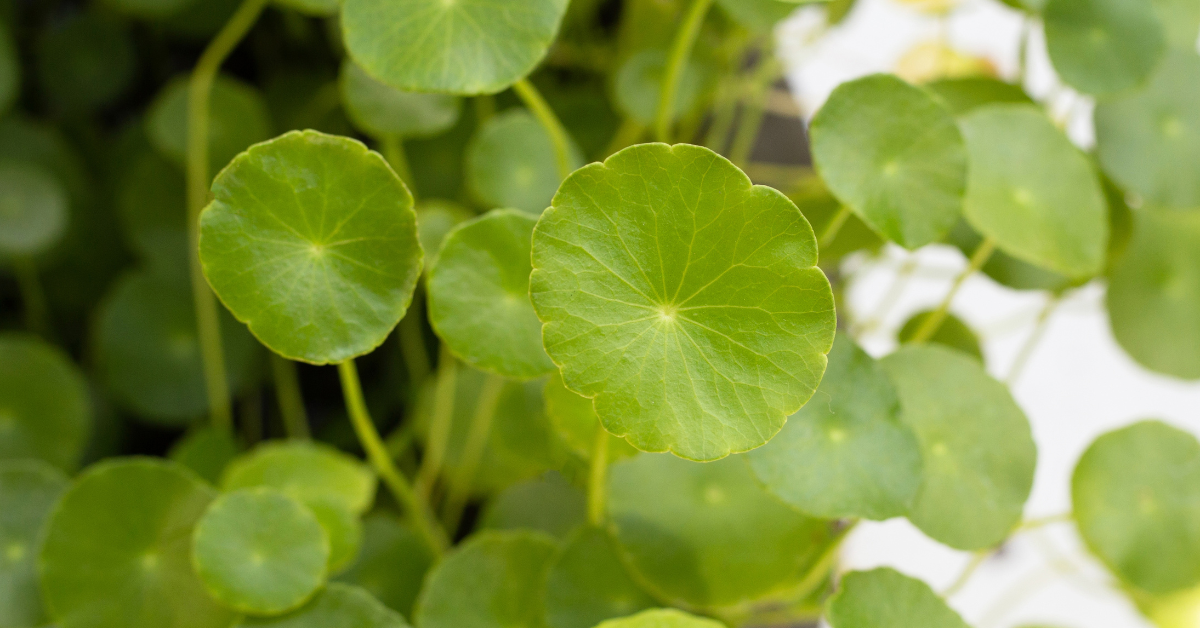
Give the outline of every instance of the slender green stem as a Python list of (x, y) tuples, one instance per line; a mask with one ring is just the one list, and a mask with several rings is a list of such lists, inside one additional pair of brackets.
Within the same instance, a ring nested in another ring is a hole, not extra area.
[(818, 241), (819, 249), (826, 249), (831, 245), (850, 216), (851, 211), (848, 205), (841, 205), (834, 215), (830, 219), (823, 228), (819, 236)]
[(299, 382), (296, 364), (272, 352), (270, 356), (277, 402), (288, 438), (304, 440), (311, 438), (307, 415)]
[(1015, 386), (1034, 351), (1044, 336), (1051, 316), (1061, 301), (1060, 295), (1051, 295), (1039, 314), (1033, 330), (1029, 337), (1022, 346), (1014, 360), (1005, 381), (1010, 388)]
[(608, 157), (628, 147), (638, 143), (645, 134), (646, 130), (645, 126), (638, 122), (627, 117), (621, 124), (616, 133), (606, 148), (603, 156)]
[(423, 309), (423, 302), (422, 293), (418, 290), (407, 312), (399, 324), (398, 335), (402, 355), (409, 377), (410, 383), (415, 391), (419, 391), (420, 387), (429, 376), (431, 369), (427, 346), (422, 328), (421, 313)]
[(771, 49), (765, 49), (761, 52), (764, 56), (750, 82), (749, 93), (743, 108), (740, 122), (734, 136), (729, 159), (740, 167), (744, 167), (749, 160), (760, 133), (765, 114), (766, 102), (774, 85), (782, 70), (782, 66)]
[(41, 335), (46, 338), (50, 338), (52, 334), (52, 327), (50, 323), (49, 310), (44, 291), (35, 262), (29, 257), (17, 257), (12, 260), (13, 269), (21, 295), (24, 309), (24, 320), (26, 328), (30, 331)]
[(673, 42), (666, 65), (656, 113), (655, 136), (658, 141), (670, 143), (671, 131), (678, 91), (686, 64), (697, 39), (705, 17), (714, 0), (693, 0)]
[(396, 135), (389, 135), (378, 138), (382, 154), (388, 163), (409, 189), (412, 194), (416, 196), (412, 175), (402, 138)]
[(793, 598), (802, 600), (810, 596), (819, 587), (835, 564), (839, 555), (841, 547), (845, 540), (858, 524), (859, 520), (855, 519), (849, 521), (846, 525), (836, 532), (836, 536), (831, 540), (795, 589), (796, 594)]
[(190, 79), (188, 96), (186, 165), (190, 272), (202, 360), (212, 424), (221, 429), (232, 430), (232, 416), (230, 395), (226, 376), (217, 302), (204, 277), (199, 259), (200, 214), (208, 202), (210, 181), (208, 147), (209, 127), (209, 104), (212, 86), (221, 65), (254, 24), (270, 0), (244, 0), (239, 7), (201, 55)]
[(1067, 512), (1054, 515), (1026, 520), (1019, 525), (1016, 531), (1018, 533), (1022, 533), (1041, 528), (1050, 525), (1062, 523), (1069, 523), (1073, 521), (1073, 513)]
[(607, 470), (609, 443), (611, 436), (603, 426), (598, 424), (590, 464), (588, 487), (588, 521), (594, 526), (600, 526), (604, 521), (606, 508)]
[(438, 528), (426, 505), (417, 495), (408, 481), (399, 471), (381, 439), (377, 430), (369, 415), (363, 396), (360, 380), (353, 359), (337, 364), (348, 414), (355, 431), (372, 465), (401, 506), (405, 508), (418, 531), (435, 555), (442, 555), (448, 544), (444, 532)]
[(963, 570), (953, 583), (946, 588), (940, 595), (944, 598), (948, 598), (957, 594), (969, 581), (979, 568), (994, 551), (991, 548), (975, 552)]
[(486, 378), (478, 398), (473, 418), (462, 450), (456, 475), (449, 488), (444, 506), (446, 529), (452, 532), (456, 531), (460, 523), (463, 510), (470, 495), (490, 434), (495, 412), (504, 383), (503, 378), (490, 374)]
[(424, 501), (429, 502), (436, 479), (441, 471), (448, 446), (453, 420), (457, 387), (457, 362), (444, 343), (440, 347), (437, 377), (435, 387), (432, 414), (430, 422), (426, 449), (418, 471), (416, 483), (418, 493)]
[(899, 301), (918, 266), (916, 256), (910, 256), (899, 268), (890, 286), (870, 317), (861, 323), (852, 326), (851, 333), (856, 336), (872, 331), (881, 325), (883, 321)]
[(553, 110), (534, 86), (526, 79), (522, 79), (512, 86), (516, 93), (545, 129), (550, 137), (554, 149), (557, 167), (561, 179), (566, 179), (573, 170), (571, 154), (571, 141), (568, 133)]
[(995, 249), (995, 240), (989, 237), (981, 242), (972, 256), (966, 269), (956, 277), (950, 289), (938, 307), (924, 320), (910, 341), (914, 343), (924, 343), (931, 339), (941, 326), (947, 315), (951, 304), (958, 291), (967, 278), (979, 271), (991, 256)]

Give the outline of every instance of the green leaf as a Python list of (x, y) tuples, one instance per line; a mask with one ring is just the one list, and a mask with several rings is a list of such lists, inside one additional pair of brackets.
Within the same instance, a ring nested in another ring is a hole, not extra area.
[(839, 85), (813, 119), (810, 129), (814, 164), (832, 192), (866, 222), (889, 239), (911, 250), (943, 238), (961, 215), (967, 176), (967, 157), (962, 136), (951, 113), (931, 93), (908, 84), (893, 75), (878, 74)]
[(0, 114), (6, 113), (9, 108), (16, 100), (20, 89), (21, 72), (16, 50), (8, 25), (0, 18)]
[[(575, 393), (566, 388), (559, 373), (555, 371), (548, 380), (544, 389), (545, 409), (547, 417), (561, 439), (574, 454), (585, 460), (590, 460), (600, 424), (591, 400)], [(611, 462), (638, 454), (638, 450), (621, 438), (611, 437), (608, 446), (608, 460)]]
[[(842, 204), (834, 197), (820, 177), (810, 172), (796, 181), (795, 188), (788, 196), (794, 202), (811, 225), (816, 233), (823, 233), (837, 216)], [(824, 268), (836, 263), (846, 255), (862, 250), (872, 253), (878, 252), (886, 242), (881, 236), (858, 217), (851, 212), (837, 231), (832, 241), (826, 246), (820, 248), (820, 265)]]
[(715, 620), (692, 615), (676, 609), (663, 608), (661, 609), (649, 609), (628, 617), (609, 620), (598, 624), (596, 628), (720, 628), (726, 625)]
[(717, 4), (734, 20), (752, 32), (764, 35), (770, 35), (776, 25), (795, 12), (800, 0), (793, 3), (777, 0), (717, 0)]
[[(640, 50), (629, 56), (620, 66), (613, 79), (613, 94), (616, 105), (626, 117), (644, 126), (650, 126), (655, 122), (667, 60), (667, 51), (658, 49)], [(680, 118), (694, 111), (699, 104), (709, 80), (710, 69), (699, 57), (695, 55), (684, 64), (677, 91), (672, 120)]]
[(340, 575), (336, 580), (361, 586), (390, 608), (410, 618), (425, 576), (434, 561), (428, 546), (410, 527), (401, 523), (391, 516), (383, 514), (373, 514), (364, 519), (364, 536), (361, 550), (356, 562)]
[(330, 574), (338, 574), (357, 558), (363, 541), (364, 529), (362, 521), (357, 514), (338, 501), (334, 500), (308, 502), (304, 504), (314, 514), (329, 541), (329, 553), (326, 571)]
[(330, 542), (315, 515), (300, 502), (268, 487), (240, 490), (225, 494), (213, 501), (196, 525), (193, 537), (193, 560), (197, 574), (211, 594), (224, 605), (241, 613), (257, 615), (276, 615), (297, 608), (310, 598), (325, 582), (326, 567), (330, 553)]
[(226, 469), (221, 486), (226, 491), (255, 487), (268, 487), (276, 489), (304, 503), (334, 502), (356, 514), (364, 513), (373, 503), (376, 490), (376, 478), (370, 467), (355, 458), (324, 444), (300, 441), (275, 441), (266, 443), (231, 463)]
[(869, 571), (851, 572), (843, 578), (840, 590), (829, 600), (826, 616), (832, 628), (893, 628), (903, 626), (919, 626), (923, 628), (969, 628), (959, 615), (954, 611), (925, 583), (888, 568), (880, 568)]
[(293, 9), (304, 14), (319, 17), (336, 17), (341, 5), (341, 0), (275, 0), (278, 5)]
[(1124, 580), (1148, 592), (1162, 595), (1200, 584), (1200, 444), (1193, 435), (1157, 421), (1144, 421), (1101, 436), (1089, 447), (1076, 466), (1072, 479), (1073, 512), (1080, 534), (1091, 551)]
[(1116, 182), (1151, 205), (1172, 208), (1190, 208), (1200, 206), (1200, 59), (1194, 50), (1172, 51), (1163, 60), (1149, 83), (1137, 91), (1098, 103), (1095, 113), (1097, 151), (1102, 167)]
[(415, 611), (415, 623), (423, 628), (505, 628), (513, 626), (536, 628), (544, 623), (543, 591), (547, 570), (559, 548), (555, 542), (541, 533), (527, 531), (489, 532), (477, 533), (444, 557), (427, 577)]
[(1134, 88), (1145, 82), (1154, 70), (1165, 50), (1164, 29), (1150, 0), (1048, 0), (1042, 12), (1047, 50), (1053, 65), (1064, 82), (1087, 94), (1106, 95)]
[(187, 261), (186, 194), (184, 175), (178, 167), (152, 150), (144, 149), (137, 155), (118, 185), (116, 207), (123, 235), (133, 250), (153, 265), (171, 264), (183, 268)]
[(576, 171), (566, 181), (534, 231), (531, 297), (543, 326), (543, 342), (569, 389), (590, 398), (604, 427), (644, 451), (667, 451), (696, 460), (712, 460), (762, 445), (809, 399), (819, 382), (834, 335), (835, 319), (831, 288), (816, 264), (818, 248), (810, 226), (794, 205), (776, 190), (756, 185), (726, 159), (702, 147), (650, 144), (628, 148), (605, 161)]
[(455, 125), (461, 113), (461, 99), (450, 95), (407, 92), (377, 81), (347, 57), (342, 66), (340, 78), (341, 96), (347, 115), (356, 127), (368, 134), (377, 137), (423, 137), (436, 135), (449, 129)]
[(192, 569), (192, 530), (215, 495), (213, 490), (179, 465), (145, 457), (107, 460), (84, 471), (66, 491), (47, 524), (39, 562), (43, 591), (51, 619), (61, 628), (227, 628), (234, 616), (211, 599)]
[(189, 469), (212, 485), (218, 485), (223, 472), (229, 463), (237, 457), (240, 447), (229, 430), (205, 425), (191, 431), (173, 445), (168, 455), (169, 459)]
[[(976, 359), (981, 363), (985, 362), (979, 339), (966, 323), (954, 315), (947, 314), (933, 336), (929, 338), (928, 342), (955, 349)], [(910, 342), (917, 332), (932, 313), (932, 310), (925, 310), (912, 315), (902, 326), (897, 335), (897, 340), (899, 344)]]
[(922, 86), (939, 97), (955, 116), (964, 115), (981, 106), (997, 103), (1034, 104), (1033, 100), (1020, 86), (987, 77), (942, 78)]
[(456, 226), (474, 217), (472, 212), (458, 204), (448, 201), (435, 199), (421, 202), (416, 208), (418, 236), (428, 261), (426, 268), (432, 266), (447, 234)]
[[(561, 181), (553, 145), (544, 127), (530, 114), (522, 109), (513, 109), (493, 117), (479, 129), (466, 150), (466, 181), (473, 194), (485, 205), (496, 207), (513, 207), (538, 216), (549, 205)], [(583, 158), (573, 145), (571, 159), (573, 168), (583, 165)]]
[(613, 533), (626, 562), (640, 581), (659, 598), (698, 607), (728, 606), (749, 601), (797, 585), (823, 552), (830, 539), (828, 524), (795, 511), (761, 487), (744, 459), (731, 458), (702, 465), (667, 455), (643, 454), (611, 466), (608, 509)]
[(602, 621), (629, 615), (657, 605), (655, 600), (635, 583), (620, 560), (614, 542), (606, 531), (589, 526), (581, 526), (571, 536), (555, 559), (548, 572), (546, 588), (546, 623), (549, 628), (593, 628)]
[(38, 77), (45, 96), (52, 108), (66, 114), (78, 114), (113, 104), (127, 89), (135, 77), (137, 66), (136, 50), (129, 32), (121, 22), (99, 11), (76, 13), (64, 20), (53, 22), (37, 39), (33, 55), (37, 62)]
[(5, 160), (0, 162), (0, 254), (7, 257), (20, 256), (29, 256), (47, 251), (62, 238), (67, 226), (69, 199), (66, 189), (52, 173), (34, 163)]
[(996, 241), (998, 248), (1023, 261), (1076, 278), (1087, 278), (1101, 271), (1104, 265), (1108, 236), (1107, 209), (1097, 176), (1090, 162), (1039, 109), (1027, 105), (997, 104), (979, 108), (962, 118), (960, 124), (966, 139), (970, 164), (964, 212), (968, 222), (979, 233)]
[(410, 91), (454, 93), (468, 95), (498, 93), (529, 74), (544, 56), (555, 37), (568, 4), (568, 0), (524, 0), (518, 3), (486, 0), (344, 0), (341, 17), (345, 44), (350, 54), (367, 72), (388, 84)]
[(914, 501), (921, 482), (922, 458), (917, 439), (909, 428), (900, 422), (901, 409), (898, 397), (882, 368), (847, 336), (840, 333), (829, 356), (829, 367), (812, 401), (789, 419), (780, 434), (762, 447), (745, 455), (751, 467), (765, 487), (785, 502), (810, 515), (828, 518), (854, 517), (881, 520), (905, 514)]
[(245, 618), (235, 624), (233, 628), (409, 628), (403, 618), (383, 605), (368, 592), (358, 587), (334, 582), (318, 593), (314, 599), (299, 610), (283, 616), (268, 618)]
[(268, 347), (288, 359), (318, 364), (338, 363), (369, 352), (382, 343), (407, 311), (423, 263), (411, 194), (382, 158), (351, 139), (307, 131), (291, 132), (254, 147), (234, 160), (213, 182), (214, 200), (201, 216), (200, 255), (208, 281), (226, 306)]
[[(251, 86), (227, 76), (218, 76), (213, 85), (209, 104), (208, 146), (210, 176), (219, 172), (238, 154), (252, 145), (270, 139), (272, 126), (267, 106), (261, 94)], [(148, 108), (146, 115), (146, 133), (153, 146), (163, 155), (181, 165), (185, 163), (187, 143), (188, 81), (186, 77), (177, 77), (165, 86)], [(199, 4), (207, 4), (206, 0), (200, 0)]]
[(1200, 213), (1142, 210), (1134, 214), (1133, 237), (1127, 250), (1110, 272), (1106, 302), (1113, 334), (1124, 350), (1142, 365), (1153, 370), (1186, 379), (1200, 379), (1200, 354), (1195, 349), (1200, 343)]
[(45, 521), (68, 483), (68, 478), (58, 469), (38, 460), (26, 459), (0, 461), (0, 535), (0, 619), (0, 627), (42, 626), (47, 620), (43, 606), (36, 565), (40, 535)]
[(0, 460), (20, 458), (38, 458), (64, 470), (73, 470), (79, 461), (91, 430), (92, 411), (87, 384), (82, 373), (62, 350), (34, 336), (8, 332), (0, 335)]
[(536, 219), (518, 210), (495, 210), (458, 226), (447, 235), (435, 263), (430, 266), (427, 284), (430, 324), (454, 354), (472, 366), (507, 377), (521, 379), (535, 378), (555, 369), (541, 345), (541, 325), (529, 300), (530, 243)]
[(923, 480), (916, 500), (906, 517), (931, 538), (956, 549), (975, 550), (996, 546), (1018, 524), (1032, 485), (1037, 455), (1028, 421), (1005, 386), (988, 376), (980, 363), (958, 351), (934, 345), (908, 345), (880, 361), (896, 388), (903, 409), (901, 418), (917, 435), (923, 457)]
[(1200, 5), (1190, 0), (1151, 0), (1160, 21), (1164, 28), (1168, 45), (1173, 49), (1196, 50), (1197, 37), (1200, 32)]
[(478, 529), (506, 530), (519, 529), (538, 530), (558, 539), (564, 539), (578, 526), (586, 521), (586, 497), (583, 492), (563, 479), (558, 473), (550, 472), (540, 478), (529, 480), (507, 487), (488, 502), (479, 519)]
[[(1191, 628), (1195, 626), (1196, 620), (1200, 615), (1200, 588), (1194, 588), (1164, 596), (1154, 596), (1149, 599), (1144, 599), (1146, 595), (1142, 593), (1138, 602), (1139, 610), (1156, 626), (1160, 628)], [(1031, 626), (1030, 628), (1040, 628)]]
[[(1063, 275), (1025, 262), (997, 249), (992, 254), (982, 268), (982, 272), (999, 284), (1019, 290), (1035, 290), (1059, 292), (1071, 286), (1075, 282)], [(960, 250), (966, 258), (970, 258), (984, 240), (964, 219), (959, 221), (946, 240)]]

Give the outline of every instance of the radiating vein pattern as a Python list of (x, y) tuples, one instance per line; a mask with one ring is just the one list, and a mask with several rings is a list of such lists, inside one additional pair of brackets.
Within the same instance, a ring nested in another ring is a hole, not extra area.
[(816, 266), (817, 248), (811, 227), (790, 200), (772, 189), (756, 186), (736, 167), (711, 151), (696, 146), (652, 144), (625, 149), (604, 163), (585, 167), (568, 178), (534, 231), (531, 297), (543, 325), (543, 342), (569, 388), (591, 399), (605, 427), (646, 451), (670, 451), (687, 459), (710, 460), (765, 444), (812, 394), (823, 375), (836, 321), (829, 282)]

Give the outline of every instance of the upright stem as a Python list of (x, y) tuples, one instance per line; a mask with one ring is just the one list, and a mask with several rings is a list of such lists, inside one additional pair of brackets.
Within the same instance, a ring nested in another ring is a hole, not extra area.
[(417, 392), (429, 375), (431, 368), (425, 339), (421, 324), (422, 299), (421, 292), (417, 291), (411, 305), (399, 324), (398, 335), (402, 356), (409, 375), (410, 383)]
[(730, 161), (742, 168), (748, 161), (759, 135), (765, 113), (765, 106), (771, 90), (781, 71), (781, 65), (769, 47), (761, 52), (766, 58), (760, 60), (757, 70), (751, 80), (749, 94), (742, 112), (741, 121), (735, 133), (730, 153)]
[(828, 248), (836, 239), (838, 234), (850, 216), (851, 211), (848, 205), (841, 205), (837, 211), (830, 219), (823, 228), (818, 240), (819, 249), (823, 250)]
[(449, 544), (443, 532), (437, 527), (424, 502), (420, 500), (406, 478), (400, 473), (382, 441), (365, 405), (360, 382), (353, 359), (337, 364), (348, 414), (355, 431), (371, 463), (400, 505), (406, 509), (412, 522), (435, 555), (441, 555)]
[(606, 483), (609, 443), (611, 436), (603, 426), (598, 423), (590, 464), (588, 487), (588, 521), (594, 526), (600, 526), (605, 518), (607, 487)]
[(211, 420), (216, 428), (232, 430), (232, 415), (229, 389), (226, 377), (217, 302), (205, 280), (199, 260), (200, 214), (207, 204), (210, 182), (208, 144), (209, 103), (212, 85), (223, 62), (254, 24), (270, 0), (244, 0), (240, 6), (202, 54), (191, 76), (188, 96), (186, 161), (190, 274)]
[(295, 363), (271, 352), (270, 357), (277, 401), (287, 436), (292, 439), (306, 440), (310, 438), (310, 432), (307, 415), (300, 387), (297, 369)]
[(479, 394), (475, 411), (460, 458), (458, 472), (449, 489), (444, 507), (446, 527), (452, 534), (458, 528), (463, 510), (469, 497), (481, 461), (488, 441), (499, 397), (504, 385), (503, 378), (489, 373)]
[(958, 291), (967, 278), (980, 270), (994, 252), (996, 243), (994, 239), (988, 237), (980, 243), (970, 260), (967, 268), (955, 278), (950, 289), (936, 310), (925, 319), (910, 341), (918, 344), (929, 341), (942, 325), (952, 302)]
[(406, 185), (415, 198), (416, 195), (411, 171), (403, 143), (402, 138), (395, 135), (388, 135), (379, 138), (381, 152), (387, 162)]
[(440, 347), (437, 377), (435, 386), (433, 406), (428, 435), (427, 446), (418, 471), (416, 483), (418, 493), (425, 502), (429, 503), (434, 483), (442, 468), (449, 441), (453, 420), (457, 382), (457, 362), (444, 343)]
[(571, 148), (571, 141), (568, 133), (552, 109), (535, 87), (526, 79), (522, 79), (512, 86), (516, 93), (545, 129), (550, 137), (554, 149), (558, 171), (561, 179), (566, 179), (572, 171)]
[(948, 598), (957, 594), (969, 581), (974, 574), (978, 569), (994, 551), (993, 549), (986, 549), (975, 552), (970, 560), (955, 581), (940, 594), (942, 598)]
[(1039, 315), (1034, 328), (1028, 339), (1022, 346), (1014, 360), (1006, 379), (1006, 383), (1011, 389), (1019, 379), (1034, 350), (1043, 337), (1052, 314), (1061, 300), (1060, 295), (1051, 295)]
[(46, 298), (35, 262), (27, 257), (17, 257), (12, 260), (13, 270), (18, 283), (24, 308), (24, 321), (27, 329), (49, 339), (52, 330), (49, 320), (48, 307)]
[(714, 0), (692, 0), (692, 3), (674, 39), (666, 65), (656, 114), (655, 133), (657, 141), (670, 143), (672, 122), (678, 90), (686, 64), (697, 39), (705, 17)]

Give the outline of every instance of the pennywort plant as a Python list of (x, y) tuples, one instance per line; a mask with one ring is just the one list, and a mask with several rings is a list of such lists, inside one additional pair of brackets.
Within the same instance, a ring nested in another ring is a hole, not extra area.
[[(1062, 87), (1095, 100), (1096, 147), (1081, 151), (1019, 76), (1003, 80), (950, 49), (931, 76), (872, 74), (837, 86), (806, 127), (811, 163), (764, 165), (755, 146), (787, 143), (761, 131), (785, 62), (774, 55), (774, 27), (800, 9), (823, 20), (820, 37), (853, 9), (853, 1), (706, 0), (100, 0), (38, 33), (37, 83), (25, 77), (26, 26), (47, 17), (27, 7), (0, 13), (0, 105), (23, 108), (0, 122), (0, 252), (24, 313), (0, 322), (0, 628), (407, 628), (708, 628), (826, 623), (834, 628), (966, 627), (949, 602), (974, 571), (943, 592), (891, 568), (846, 572), (838, 551), (858, 523), (904, 517), (932, 540), (984, 560), (1014, 536), (1044, 525), (1069, 523), (1124, 596), (1162, 628), (1193, 626), (1200, 613), (1200, 441), (1160, 421), (1142, 420), (1097, 438), (1070, 477), (1072, 512), (1040, 521), (1024, 518), (1039, 454), (1026, 415), (1011, 393), (1032, 343), (1003, 383), (991, 375), (977, 335), (952, 312), (960, 286), (978, 272), (1011, 289), (1048, 293), (1035, 341), (1057, 302), (1082, 285), (1103, 282), (1114, 338), (1144, 368), (1181, 379), (1200, 379), (1200, 12), (1187, 0), (1005, 0), (1030, 30), (1040, 28)], [(937, 306), (911, 314), (888, 355), (868, 355), (858, 340), (885, 320), (917, 266), (909, 261), (869, 317), (847, 310), (842, 297), (853, 263), (888, 246), (957, 248), (966, 265)], [(156, 93), (126, 111), (135, 65), (148, 60), (142, 36), (170, 49), (208, 41), (186, 73), (160, 67)], [(117, 111), (133, 119), (110, 154), (99, 148)], [(71, 142), (99, 151), (79, 161)], [(59, 129), (32, 120), (42, 107)]]

